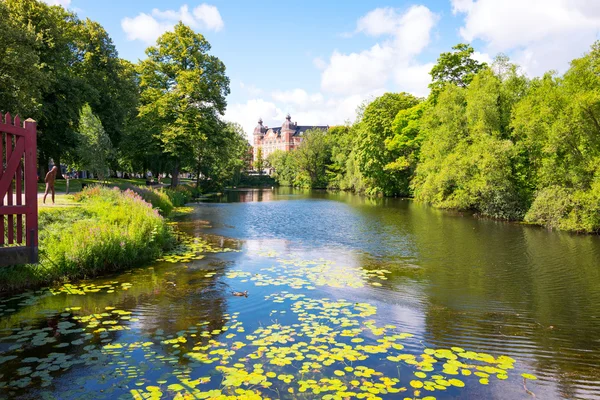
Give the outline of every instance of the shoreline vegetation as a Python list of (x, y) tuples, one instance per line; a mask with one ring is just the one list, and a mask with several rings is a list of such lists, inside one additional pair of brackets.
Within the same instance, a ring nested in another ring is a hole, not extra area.
[(419, 98), (407, 93), (387, 93), (360, 105), (355, 122), (331, 127), (328, 132), (313, 130), (307, 132), (301, 145), (292, 152), (274, 151), (263, 162), (280, 185), (304, 188), (321, 188), (350, 191), (371, 196), (406, 197), (442, 209), (473, 212), (481, 216), (542, 226), (551, 229), (596, 234), (600, 232), (600, 43), (596, 42), (587, 54), (572, 61), (569, 70), (561, 76), (551, 71), (541, 77), (529, 78), (503, 54), (498, 55), (491, 66), (473, 59), (474, 49), (465, 43), (454, 46), (453, 51), (441, 54), (431, 72), (430, 96)]
[(190, 202), (195, 193), (191, 186), (183, 185), (173, 189), (156, 189), (125, 184), (126, 187), (91, 186), (67, 198), (67, 203), (39, 209), (39, 245), (40, 263), (33, 265), (11, 266), (0, 268), (0, 294), (25, 290), (77, 279), (84, 279), (140, 265), (157, 259), (176, 244), (175, 234), (167, 219), (177, 207), (181, 207)]

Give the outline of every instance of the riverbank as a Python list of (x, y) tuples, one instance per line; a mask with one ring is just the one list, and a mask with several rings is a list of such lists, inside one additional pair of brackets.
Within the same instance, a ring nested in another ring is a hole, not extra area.
[(13, 292), (37, 288), (54, 283), (90, 277), (139, 265), (154, 260), (175, 243), (174, 235), (166, 220), (176, 207), (182, 206), (191, 199), (192, 192), (186, 185), (173, 190), (148, 188), (122, 184), (124, 191), (118, 187), (92, 186), (72, 195), (58, 195), (54, 206), (47, 198), (47, 204), (40, 204), (39, 215), (39, 263), (34, 265), (11, 266), (0, 269), (0, 293)]

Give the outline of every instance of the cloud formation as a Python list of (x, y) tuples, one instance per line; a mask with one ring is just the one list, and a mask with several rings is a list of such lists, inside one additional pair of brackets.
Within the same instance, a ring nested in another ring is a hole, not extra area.
[(381, 39), (374, 45), (359, 52), (345, 53), (334, 50), (328, 60), (318, 57), (313, 59), (313, 64), (321, 73), (321, 92), (310, 93), (302, 88), (276, 90), (270, 93), (270, 98), (255, 98), (239, 103), (229, 105), (225, 116), (227, 120), (239, 122), (250, 138), (260, 116), (268, 126), (280, 126), (288, 112), (292, 115), (293, 120), (302, 125), (332, 125), (341, 124), (355, 119), (357, 107), (363, 102), (374, 98), (390, 90), (406, 91), (421, 96), (427, 95), (430, 79), (429, 72), (433, 64), (429, 63), (419, 63), (416, 58), (427, 46), (430, 42), (432, 31), (439, 17), (424, 6), (412, 6), (402, 12), (393, 8), (377, 8), (358, 19), (355, 31), (349, 35), (363, 34)]
[(142, 13), (132, 18), (126, 17), (121, 22), (121, 26), (126, 35), (129, 40), (140, 40), (148, 44), (153, 44), (160, 35), (169, 30), (179, 21), (195, 29), (211, 31), (219, 31), (224, 28), (224, 23), (218, 10), (217, 7), (203, 3), (190, 11), (188, 5), (181, 6), (179, 10), (168, 10), (162, 11), (158, 9), (153, 9), (150, 14)]
[[(417, 95), (427, 95), (429, 79), (427, 66), (418, 63), (415, 57), (423, 51), (430, 42), (432, 31), (440, 17), (423, 5), (415, 5), (403, 12), (393, 8), (378, 8), (371, 11), (357, 21), (356, 33), (363, 33), (370, 36), (383, 38), (369, 49), (346, 54), (338, 51), (333, 52), (321, 76), (321, 87), (324, 92), (330, 93), (350, 95), (386, 88), (391, 78), (396, 84), (399, 91), (410, 91)], [(409, 80), (404, 76), (411, 76), (415, 80)]]
[(493, 54), (500, 52), (506, 52), (531, 75), (539, 75), (551, 69), (563, 71), (567, 68), (570, 60), (579, 57), (589, 49), (590, 44), (597, 40), (600, 29), (600, 2), (585, 0), (451, 0), (453, 13), (464, 14), (464, 24), (459, 31), (462, 38), (470, 42), (480, 40), (485, 43), (487, 52)]

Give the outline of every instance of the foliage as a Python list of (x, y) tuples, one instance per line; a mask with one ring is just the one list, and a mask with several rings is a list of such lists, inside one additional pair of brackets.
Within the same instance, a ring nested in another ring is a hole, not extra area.
[(421, 150), (420, 163), (417, 167), (413, 184), (416, 199), (444, 208), (471, 209), (493, 217), (512, 219), (520, 219), (524, 212), (512, 175), (512, 161), (515, 156), (513, 142), (501, 138), (500, 110), (498, 105), (499, 89), (502, 82), (489, 68), (479, 73), (467, 89), (449, 84), (440, 94), (437, 106), (423, 117), (423, 127), (427, 137)]
[(141, 197), (145, 201), (150, 204), (153, 208), (157, 209), (162, 216), (166, 217), (170, 214), (174, 207), (170, 197), (167, 192), (161, 189), (157, 189), (150, 187), (145, 187), (130, 185), (125, 186), (126, 189), (135, 193)]
[(327, 186), (327, 165), (331, 157), (331, 147), (327, 132), (319, 129), (311, 129), (303, 133), (303, 140), (292, 154), (297, 171), (294, 181), (294, 185), (301, 187), (324, 188)]
[(256, 160), (254, 163), (254, 169), (260, 174), (258, 175), (262, 174), (265, 168), (265, 160), (263, 154), (262, 147), (257, 148)]
[(398, 112), (414, 107), (419, 103), (419, 99), (407, 93), (387, 93), (371, 102), (365, 109), (362, 120), (357, 124), (355, 149), (359, 168), (362, 174), (368, 181), (368, 186), (371, 193), (383, 193), (387, 195), (408, 195), (408, 182), (400, 180), (397, 175), (388, 173), (385, 168), (394, 158), (385, 145), (385, 141), (393, 136), (392, 124)]
[(405, 195), (409, 193), (409, 184), (419, 159), (419, 153), (424, 137), (421, 131), (421, 119), (424, 111), (429, 104), (423, 102), (415, 106), (398, 112), (392, 124), (393, 136), (385, 140), (386, 149), (395, 159), (384, 166), (384, 170), (397, 175), (403, 183), (402, 192)]
[(167, 188), (162, 190), (168, 197), (173, 207), (181, 207), (187, 204), (193, 199), (194, 195), (194, 188), (188, 185), (180, 185), (174, 188)]
[(110, 139), (105, 131), (99, 118), (93, 114), (91, 107), (86, 104), (81, 111), (79, 121), (78, 143), (76, 151), (79, 169), (89, 170), (102, 181), (109, 175), (109, 168), (108, 161), (112, 154), (112, 144)]
[(328, 165), (331, 160), (331, 141), (327, 133), (319, 129), (312, 129), (307, 131), (303, 135), (303, 140), (299, 146), (292, 152), (285, 152), (281, 150), (277, 150), (270, 154), (267, 161), (274, 171), (273, 176), (281, 185), (311, 188), (325, 188), (328, 184)]
[(242, 127), (238, 124), (234, 123), (228, 123), (224, 124), (220, 124), (219, 132), (209, 137), (207, 141), (196, 145), (203, 147), (196, 152), (199, 156), (197, 163), (197, 177), (203, 176), (203, 182), (198, 178), (198, 188), (202, 187), (209, 190), (218, 190), (227, 185), (234, 186), (240, 183), (242, 171), (247, 168), (247, 156), (249, 149), (249, 145)]
[(525, 216), (525, 221), (536, 224), (547, 226), (548, 228), (592, 233), (600, 233), (600, 179), (591, 190), (576, 190), (570, 189), (560, 186), (549, 186), (543, 189), (538, 192), (532, 205)]
[(129, 190), (110, 189), (96, 186), (86, 189), (74, 197), (78, 204), (70, 207), (46, 209), (40, 210), (40, 264), (34, 265), (9, 267), (2, 269), (3, 288), (11, 288), (34, 286), (59, 280), (89, 277), (105, 272), (134, 266), (155, 259), (165, 249), (172, 245), (172, 233), (165, 221), (151, 205), (143, 200), (139, 195)]
[(158, 38), (156, 46), (149, 47), (146, 51), (147, 59), (142, 61), (139, 67), (141, 95), (140, 115), (150, 120), (156, 128), (154, 139), (158, 141), (163, 151), (174, 160), (173, 186), (177, 186), (180, 165), (194, 165), (203, 155), (198, 153), (204, 150), (203, 143), (207, 142), (210, 136), (220, 134), (218, 116), (224, 113), (226, 105), (225, 98), (229, 92), (229, 80), (225, 74), (225, 65), (216, 57), (208, 54), (210, 45), (203, 35), (196, 33), (190, 28), (182, 23), (178, 23), (173, 30), (165, 33)]
[(487, 66), (486, 64), (473, 59), (474, 49), (469, 45), (460, 43), (451, 48), (455, 51), (441, 53), (436, 63), (430, 72), (432, 78), (432, 82), (429, 86), (432, 92), (433, 99), (436, 99), (438, 95), (447, 83), (461, 87), (467, 87), (478, 72)]
[(39, 106), (43, 82), (43, 76), (38, 66), (39, 58), (34, 48), (36, 37), (31, 31), (22, 29), (17, 22), (12, 19), (6, 4), (0, 2), (0, 42), (2, 46), (0, 50), (0, 104), (2, 108), (0, 111), (25, 116), (35, 115)]

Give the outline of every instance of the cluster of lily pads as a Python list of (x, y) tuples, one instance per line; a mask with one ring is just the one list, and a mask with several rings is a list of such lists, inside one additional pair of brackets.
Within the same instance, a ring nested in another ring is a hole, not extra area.
[(284, 259), (277, 259), (277, 264), (266, 268), (261, 268), (260, 273), (253, 273), (237, 269), (228, 270), (226, 276), (230, 278), (242, 278), (242, 282), (252, 281), (256, 286), (287, 286), (293, 289), (305, 289), (312, 290), (319, 286), (325, 286), (337, 288), (361, 288), (368, 284), (372, 286), (382, 286), (381, 281), (389, 279), (385, 276), (392, 272), (384, 269), (376, 269), (370, 270), (362, 268), (354, 271), (324, 259), (314, 260)]
[(62, 294), (64, 293), (70, 295), (85, 295), (89, 293), (97, 293), (101, 292), (110, 294), (120, 290), (128, 290), (132, 285), (130, 282), (120, 283), (116, 281), (112, 281), (100, 285), (92, 283), (74, 284), (67, 283), (57, 288), (50, 288), (50, 292), (54, 295)]
[[(239, 312), (223, 313), (220, 323), (201, 321), (175, 334), (166, 334), (162, 328), (149, 333), (138, 333), (139, 341), (119, 341), (119, 335), (133, 329), (132, 324), (140, 321), (134, 312), (109, 306), (99, 310), (86, 310), (81, 307), (67, 307), (55, 317), (53, 325), (41, 328), (23, 327), (13, 328), (10, 335), (0, 337), (0, 344), (11, 343), (6, 351), (0, 352), (0, 366), (9, 365), (10, 374), (0, 375), (0, 389), (12, 393), (35, 383), (43, 388), (52, 385), (54, 379), (80, 365), (86, 367), (86, 375), (75, 380), (77, 387), (65, 392), (65, 397), (75, 397), (100, 389), (103, 397), (145, 399), (310, 399), (321, 398), (326, 400), (403, 398), (431, 400), (444, 393), (456, 397), (465, 386), (473, 384), (485, 385), (506, 380), (514, 373), (516, 360), (507, 356), (496, 356), (456, 347), (441, 349), (427, 347), (392, 324), (381, 323), (374, 304), (327, 297), (310, 297), (296, 289), (313, 289), (317, 287), (352, 288), (380, 284), (391, 271), (358, 269), (353, 272), (322, 259), (312, 261), (276, 258), (276, 253), (269, 251), (262, 256), (276, 259), (276, 264), (255, 273), (241, 269), (229, 269), (224, 278), (283, 290), (264, 296), (273, 308), (267, 317), (243, 322)], [(230, 251), (212, 246), (200, 238), (187, 238), (178, 252), (165, 256), (165, 261), (186, 262), (207, 252)], [(88, 284), (62, 286), (51, 293), (60, 295), (97, 293), (128, 289), (131, 285), (112, 281), (99, 286)], [(518, 379), (537, 379), (533, 375), (522, 373)], [(33, 356), (41, 345), (46, 351)], [(205, 278), (213, 278), (216, 272), (207, 272)]]
[(236, 251), (235, 249), (214, 246), (205, 239), (201, 237), (196, 237), (180, 232), (179, 231), (178, 240), (178, 244), (173, 248), (164, 254), (158, 261), (163, 261), (173, 263), (183, 263), (190, 262), (194, 260), (200, 260), (204, 258), (206, 253), (215, 253)]

